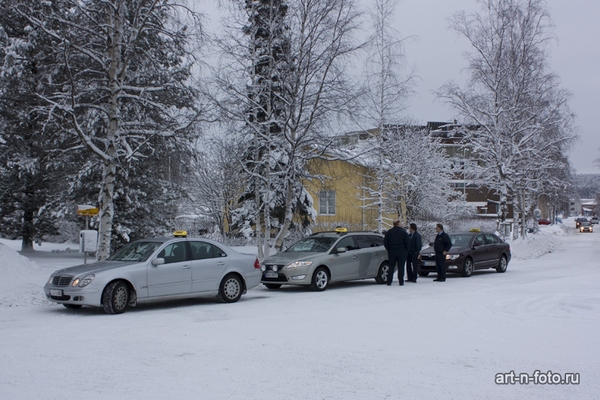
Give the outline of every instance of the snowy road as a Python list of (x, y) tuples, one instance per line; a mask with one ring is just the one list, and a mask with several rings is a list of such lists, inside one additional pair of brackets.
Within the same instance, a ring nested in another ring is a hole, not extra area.
[[(236, 304), (222, 304), (209, 300), (182, 301), (137, 307), (117, 316), (106, 315), (99, 309), (70, 310), (43, 302), (0, 308), (0, 399), (345, 399), (597, 399), (600, 388), (600, 232), (579, 235), (572, 227), (557, 251), (532, 260), (512, 260), (506, 273), (478, 272), (470, 278), (449, 277), (446, 283), (435, 283), (432, 276), (401, 287), (376, 285), (371, 281), (335, 285), (320, 294), (293, 287), (272, 291), (263, 287), (251, 291)], [(543, 373), (579, 373), (580, 385), (495, 385), (496, 373), (534, 374), (537, 369)], [(47, 265), (36, 259), (46, 276), (55, 268), (56, 260), (48, 259)]]

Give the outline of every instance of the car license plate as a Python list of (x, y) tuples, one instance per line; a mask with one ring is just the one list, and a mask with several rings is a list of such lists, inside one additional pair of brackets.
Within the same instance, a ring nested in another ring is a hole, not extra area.
[(436, 265), (435, 262), (436, 261), (424, 261), (423, 264), (425, 266), (434, 266)]
[(278, 277), (278, 273), (276, 272), (266, 272), (265, 275), (266, 278), (276, 278)]
[(62, 290), (52, 289), (50, 291), (51, 296), (60, 297), (64, 296), (63, 295), (63, 291)]

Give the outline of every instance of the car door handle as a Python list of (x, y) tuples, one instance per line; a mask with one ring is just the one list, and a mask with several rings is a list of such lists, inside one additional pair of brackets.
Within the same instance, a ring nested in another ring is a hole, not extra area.
[(216, 264), (220, 266), (224, 265), (224, 262), (219, 262)]
[(357, 258), (357, 255), (353, 255), (352, 258), (355, 259)]
[(183, 264), (182, 269), (189, 269), (192, 267), (189, 265), (184, 265)]

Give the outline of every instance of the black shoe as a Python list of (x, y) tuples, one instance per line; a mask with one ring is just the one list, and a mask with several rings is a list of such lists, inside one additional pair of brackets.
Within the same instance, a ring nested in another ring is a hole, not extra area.
[(405, 283), (401, 282), (400, 281), (399, 286), (403, 286), (404, 284)]
[(391, 283), (387, 283), (387, 286), (391, 286)]
[(415, 279), (410, 282), (417, 283), (417, 280)]
[(434, 279), (435, 282), (445, 282), (445, 279), (435, 278), (437, 279)]

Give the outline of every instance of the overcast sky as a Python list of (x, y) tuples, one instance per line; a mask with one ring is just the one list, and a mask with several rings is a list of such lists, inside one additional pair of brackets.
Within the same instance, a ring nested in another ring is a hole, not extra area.
[[(550, 69), (561, 78), (562, 86), (574, 94), (569, 106), (577, 116), (576, 123), (579, 128), (580, 140), (568, 155), (577, 173), (600, 173), (600, 169), (594, 166), (594, 160), (600, 157), (600, 135), (595, 117), (600, 115), (600, 23), (600, 0), (546, 0), (554, 26), (554, 35), (557, 39), (551, 49)], [(464, 82), (466, 75), (463, 69), (467, 66), (462, 53), (469, 49), (467, 41), (448, 28), (448, 17), (457, 11), (464, 10), (469, 13), (480, 10), (480, 4), (474, 0), (400, 0), (397, 10), (398, 29), (402, 36), (417, 36), (418, 40), (408, 42), (405, 49), (408, 62), (416, 67), (419, 77), (417, 92), (410, 102), (409, 114), (421, 122), (434, 120), (449, 121), (459, 117), (443, 103), (437, 100), (432, 92), (438, 89), (449, 80)], [(365, 5), (370, 0), (362, 0)]]
[[(600, 136), (594, 116), (600, 115), (600, 43), (600, 0), (546, 0), (554, 26), (554, 35), (557, 39), (551, 49), (550, 69), (561, 78), (562, 87), (574, 94), (570, 104), (572, 110), (577, 116), (576, 123), (579, 128), (580, 140), (568, 155), (577, 173), (600, 173), (600, 168), (594, 166), (594, 160), (600, 157)], [(407, 116), (422, 124), (428, 121), (450, 121), (461, 118), (432, 94), (448, 81), (464, 82), (467, 76), (463, 68), (467, 66), (462, 53), (469, 49), (467, 41), (448, 28), (448, 18), (458, 11), (464, 10), (468, 13), (480, 10), (480, 4), (475, 0), (400, 0), (396, 11), (397, 29), (403, 37), (415, 36), (415, 40), (407, 41), (405, 49), (408, 64), (415, 67), (418, 77), (415, 95), (409, 100)], [(367, 8), (372, 0), (357, 0), (363, 7)], [(214, 20), (215, 14), (209, 11), (210, 25), (218, 24)], [(215, 6), (219, 0), (212, 0)]]

